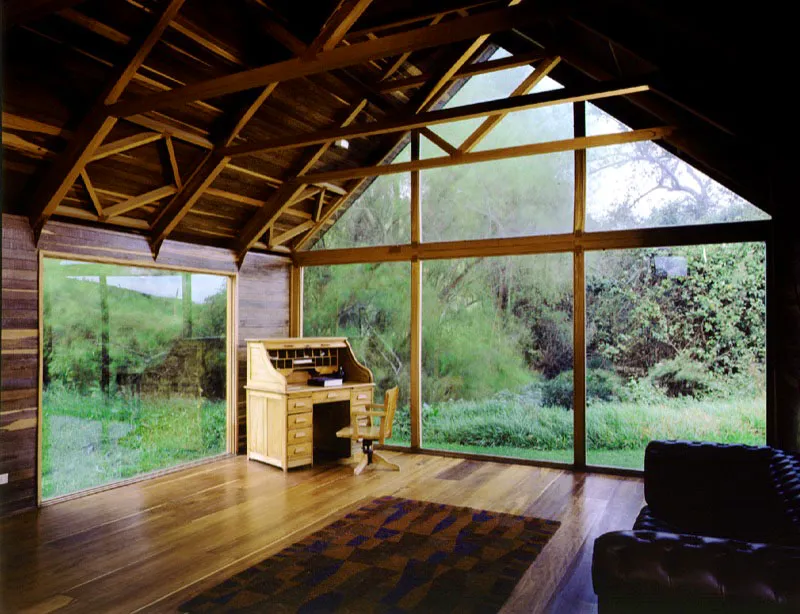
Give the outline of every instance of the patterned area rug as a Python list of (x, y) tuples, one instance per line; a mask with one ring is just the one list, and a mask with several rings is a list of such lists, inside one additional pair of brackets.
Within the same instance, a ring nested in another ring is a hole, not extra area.
[(371, 612), (399, 613), (414, 612), (496, 612), (510, 595), (515, 586), (561, 523), (554, 521), (384, 496), (375, 500), (180, 606), (181, 612), (266, 612), (270, 613)]

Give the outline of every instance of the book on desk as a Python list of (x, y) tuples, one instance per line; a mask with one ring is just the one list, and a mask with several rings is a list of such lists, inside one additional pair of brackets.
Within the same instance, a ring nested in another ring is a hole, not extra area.
[(350, 411), (364, 408), (372, 402), (374, 382), (372, 372), (357, 360), (346, 337), (247, 340), (247, 446), (248, 458), (287, 469), (312, 464), (322, 458), (351, 456), (355, 444), (335, 436), (336, 430), (350, 424)]

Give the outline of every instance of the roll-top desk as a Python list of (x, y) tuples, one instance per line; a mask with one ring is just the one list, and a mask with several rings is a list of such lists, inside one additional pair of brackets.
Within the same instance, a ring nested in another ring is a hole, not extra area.
[[(358, 362), (347, 339), (342, 337), (331, 338), (291, 338), (256, 340), (247, 340), (247, 377), (246, 392), (247, 414), (247, 448), (248, 458), (280, 467), (285, 471), (290, 468), (313, 464), (315, 455), (351, 456), (350, 441), (335, 438), (335, 430), (350, 423), (350, 411), (372, 402), (374, 385), (371, 371)], [(344, 369), (345, 377), (342, 385), (325, 387), (309, 385), (308, 381), (314, 371), (321, 374), (334, 374), (340, 367)]]

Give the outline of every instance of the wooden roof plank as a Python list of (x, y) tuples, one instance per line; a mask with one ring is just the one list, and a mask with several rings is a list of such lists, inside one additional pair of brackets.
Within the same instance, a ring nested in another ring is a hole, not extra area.
[(372, 2), (372, 0), (342, 0), (322, 28), (318, 35), (307, 48), (306, 53), (307, 57), (313, 57), (319, 53), (333, 49), (340, 43), (354, 24)]

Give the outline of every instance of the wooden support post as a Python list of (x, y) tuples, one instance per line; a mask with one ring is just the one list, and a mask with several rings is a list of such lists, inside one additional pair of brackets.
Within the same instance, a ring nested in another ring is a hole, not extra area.
[(292, 265), (290, 275), (290, 319), (289, 323), (290, 329), (289, 335), (292, 337), (303, 337), (303, 311), (304, 289), (304, 271), (303, 267), (296, 265)]
[[(574, 308), (573, 319), (574, 334), (573, 343), (574, 402), (573, 407), (574, 431), (574, 464), (576, 468), (584, 468), (586, 464), (586, 345), (585, 341), (586, 317), (585, 276), (585, 254), (582, 247), (576, 247), (573, 257), (573, 304)], [(574, 151), (574, 233), (577, 239), (583, 235), (585, 228), (586, 198), (586, 149), (579, 149)], [(586, 135), (585, 117), (585, 102), (574, 102), (574, 135), (577, 139)]]
[[(410, 402), (411, 448), (418, 448), (422, 447), (422, 407), (421, 390), (422, 368), (422, 262), (417, 258), (411, 261), (411, 329)], [(410, 205), (411, 227), (411, 240), (413, 245), (418, 245), (421, 239), (420, 180), (419, 171), (411, 171), (411, 192)], [(418, 131), (413, 131), (411, 137), (411, 160), (418, 160), (420, 155), (420, 139)]]

